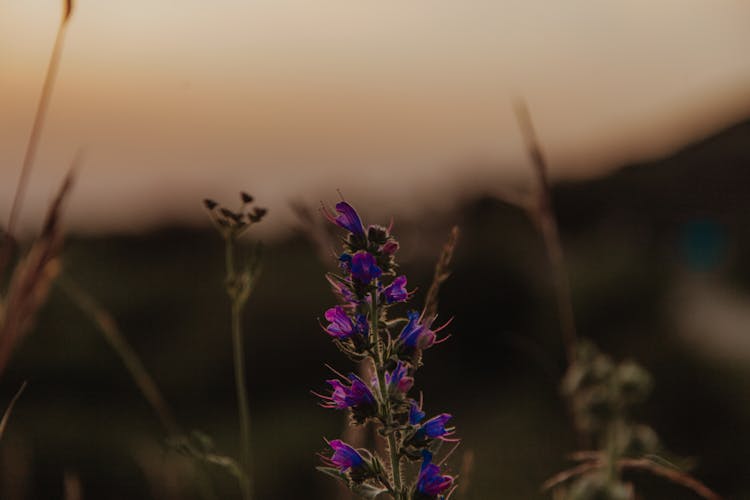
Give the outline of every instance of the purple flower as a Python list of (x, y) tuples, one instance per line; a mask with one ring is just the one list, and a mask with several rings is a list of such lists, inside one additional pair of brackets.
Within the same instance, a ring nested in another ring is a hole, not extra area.
[(418, 430), (415, 435), (415, 438), (419, 441), (423, 440), (427, 438), (432, 439), (439, 439), (445, 441), (451, 441), (446, 437), (454, 433), (455, 431), (451, 428), (446, 429), (445, 424), (452, 418), (451, 414), (443, 413), (425, 422)]
[(407, 367), (403, 362), (399, 361), (393, 371), (385, 373), (385, 380), (389, 390), (389, 393), (397, 395), (405, 395), (410, 390), (414, 383), (414, 378), (409, 376), (408, 373)]
[(395, 278), (391, 284), (382, 291), (387, 304), (406, 301), (408, 297), (408, 293), (406, 289), (407, 277), (402, 275)]
[(412, 425), (416, 425), (421, 422), (424, 418), (426, 414), (421, 409), (419, 405), (414, 401), (412, 401), (409, 412), (409, 423)]
[(327, 310), (324, 314), (325, 318), (330, 323), (325, 330), (328, 334), (340, 340), (344, 340), (356, 334), (367, 336), (369, 330), (366, 318), (362, 315), (356, 315), (356, 322), (353, 321), (342, 306), (336, 306)]
[(359, 251), (352, 256), (351, 265), (351, 273), (353, 278), (359, 282), (366, 285), (370, 283), (374, 279), (379, 277), (382, 273), (381, 269), (377, 266), (375, 258), (373, 255), (365, 251)]
[(419, 314), (415, 311), (410, 311), (407, 313), (409, 320), (407, 324), (400, 333), (398, 339), (400, 344), (404, 347), (407, 353), (411, 353), (416, 350), (423, 350), (429, 348), (435, 343), (436, 337), (436, 332), (431, 330), (427, 323), (419, 322)]
[(321, 404), (324, 408), (344, 410), (343, 409), (351, 408), (354, 420), (359, 423), (363, 422), (368, 418), (375, 415), (377, 411), (377, 402), (371, 390), (360, 378), (353, 374), (349, 374), (349, 379), (348, 384), (337, 379), (331, 379), (326, 381), (333, 389), (331, 395), (327, 396), (316, 394), (324, 400)]
[(358, 236), (365, 236), (365, 231), (363, 225), (359, 216), (354, 208), (349, 204), (343, 201), (336, 204), (335, 209), (338, 214), (336, 217), (332, 214), (324, 207), (324, 213), (330, 221)]
[(336, 439), (328, 443), (333, 451), (332, 457), (322, 457), (327, 464), (337, 468), (342, 472), (352, 469), (360, 469), (366, 467), (366, 462), (363, 456), (354, 448), (340, 440)]
[(342, 253), (338, 260), (338, 264), (339, 268), (340, 268), (346, 272), (350, 272), (352, 263), (352, 256), (346, 253)]
[(418, 478), (416, 488), (417, 498), (442, 498), (443, 493), (451, 488), (454, 480), (453, 477), (446, 475), (441, 475), (439, 466), (431, 463), (432, 458), (432, 454), (424, 449), (423, 454), (423, 463)]

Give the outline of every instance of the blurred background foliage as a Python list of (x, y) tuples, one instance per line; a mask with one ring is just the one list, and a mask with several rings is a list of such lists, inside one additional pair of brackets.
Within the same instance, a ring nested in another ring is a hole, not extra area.
[[(571, 278), (578, 329), (616, 359), (634, 358), (654, 375), (654, 391), (639, 417), (652, 425), (670, 450), (695, 460), (695, 475), (727, 498), (750, 498), (750, 397), (750, 195), (750, 122), (745, 122), (663, 160), (627, 167), (603, 179), (558, 183), (553, 192)], [(558, 387), (565, 365), (547, 264), (540, 239), (523, 213), (495, 198), (465, 198), (457, 211), (402, 218), (396, 212), (394, 234), (401, 240), (400, 261), (419, 302), (430, 284), (434, 263), (453, 223), (462, 229), (452, 276), (441, 291), (441, 319), (453, 318), (449, 341), (428, 352), (416, 384), (425, 392), (428, 412), (451, 411), (464, 444), (449, 463), (453, 473), (460, 471), (463, 451), (474, 453), (465, 498), (545, 498), (539, 487), (549, 476), (569, 465), (564, 456), (576, 447)], [(198, 498), (192, 472), (164, 446), (166, 435), (119, 360), (88, 317), (56, 286), (32, 334), (27, 337), (0, 382), (0, 401), (3, 407), (24, 379), (30, 383), (17, 405), (0, 450), (0, 498), (8, 500), (62, 498), (66, 489), (79, 488), (84, 499)], [(185, 429), (199, 429), (214, 437), (219, 449), (237, 456), (236, 421), (227, 300), (223, 291), (223, 246), (209, 226), (202, 229), (167, 227), (145, 234), (68, 238), (63, 273), (91, 294), (114, 318), (150, 371)], [(262, 273), (245, 315), (257, 498), (334, 498), (335, 482), (313, 470), (326, 438), (338, 437), (343, 428), (343, 415), (320, 408), (310, 390), (321, 391), (329, 374), (324, 362), (344, 371), (350, 369), (317, 325), (323, 311), (335, 301), (323, 276), (331, 262), (321, 262), (313, 245), (300, 230), (266, 243)], [(691, 493), (641, 473), (633, 478), (644, 498), (691, 498)], [(212, 477), (223, 499), (237, 494), (233, 480), (217, 471)], [(368, 207), (351, 200), (368, 223)]]

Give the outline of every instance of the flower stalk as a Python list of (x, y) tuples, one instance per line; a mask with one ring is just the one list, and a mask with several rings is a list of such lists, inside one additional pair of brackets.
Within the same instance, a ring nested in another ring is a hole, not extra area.
[[(371, 328), (376, 349), (376, 370), (378, 381), (380, 399), (386, 420), (386, 428), (392, 427), (394, 424), (392, 416), (390, 400), (388, 394), (388, 388), (385, 377), (385, 367), (383, 361), (383, 347), (380, 339), (379, 330), (379, 313), (377, 301), (377, 291), (373, 286), (371, 289), (371, 317), (372, 323)], [(391, 471), (392, 471), (392, 494), (396, 500), (402, 500), (401, 469), (400, 458), (398, 452), (399, 446), (394, 432), (390, 432), (387, 436)]]
[(243, 311), (252, 288), (252, 283), (257, 273), (257, 260), (246, 263), (238, 263), (237, 248), (239, 238), (251, 226), (259, 222), (267, 213), (266, 209), (256, 207), (247, 212), (248, 205), (253, 202), (253, 198), (243, 191), (240, 195), (242, 203), (239, 211), (233, 211), (209, 199), (204, 200), (204, 205), (209, 211), (211, 219), (224, 240), (225, 246), (225, 288), (230, 301), (231, 317), (231, 331), (235, 385), (238, 408), (240, 435), (240, 464), (243, 474), (239, 477), (239, 481), (243, 500), (251, 500), (253, 496), (253, 469), (251, 449), (251, 423), (246, 381), (245, 356), (242, 317)]
[[(408, 301), (413, 294), (406, 289), (407, 277), (398, 274), (394, 255), (399, 247), (388, 228), (373, 225), (366, 228), (354, 208), (346, 202), (336, 204), (337, 215), (323, 209), (330, 221), (348, 231), (339, 260), (341, 274), (329, 274), (327, 278), (341, 304), (325, 311), (326, 325), (321, 325), (339, 349), (353, 361), (372, 367), (371, 375), (339, 374), (340, 379), (327, 380), (331, 388), (331, 395), (319, 394), (322, 407), (347, 411), (352, 426), (373, 422), (387, 443), (387, 457), (383, 459), (374, 451), (354, 448), (340, 440), (327, 441), (332, 453), (321, 455), (324, 465), (319, 470), (343, 482), (359, 497), (372, 499), (386, 493), (395, 500), (442, 500), (453, 490), (455, 479), (451, 476), (442, 474), (439, 465), (432, 463), (432, 454), (438, 452), (443, 441), (458, 441), (449, 437), (454, 430), (444, 424), (453, 417), (446, 412), (426, 421), (422, 405), (409, 396), (416, 372), (421, 365), (423, 351), (439, 342), (436, 335), (442, 328), (432, 329), (436, 313), (429, 317), (412, 310), (389, 320), (389, 313)], [(407, 463), (419, 461), (423, 464), (416, 477), (408, 477)]]

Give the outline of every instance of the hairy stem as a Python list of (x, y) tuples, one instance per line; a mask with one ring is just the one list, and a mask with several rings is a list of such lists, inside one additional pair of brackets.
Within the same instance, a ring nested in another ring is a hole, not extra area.
[(402, 500), (402, 487), (401, 482), (400, 459), (398, 455), (398, 448), (396, 436), (392, 429), (394, 424), (391, 409), (390, 401), (386, 384), (385, 375), (385, 369), (382, 349), (379, 332), (379, 313), (377, 299), (377, 290), (374, 286), (371, 291), (371, 328), (373, 339), (375, 346), (375, 366), (377, 374), (380, 396), (382, 402), (387, 434), (390, 463), (393, 479), (393, 487), (395, 500)]
[(242, 282), (235, 268), (234, 249), (234, 240), (231, 235), (226, 238), (226, 250), (227, 292), (231, 301), (231, 329), (234, 365), (234, 373), (239, 415), (240, 433), (240, 460), (245, 476), (240, 482), (243, 499), (248, 500), (252, 498), (252, 469), (250, 449), (250, 423), (249, 406), (247, 396), (246, 379), (244, 361), (244, 350), (241, 317), (246, 295), (246, 283)]

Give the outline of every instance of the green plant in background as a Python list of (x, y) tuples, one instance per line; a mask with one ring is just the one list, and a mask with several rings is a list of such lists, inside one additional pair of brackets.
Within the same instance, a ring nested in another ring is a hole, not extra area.
[(252, 467), (249, 405), (247, 397), (244, 343), (243, 339), (242, 314), (259, 270), (259, 247), (245, 258), (238, 254), (240, 237), (253, 225), (261, 221), (268, 211), (257, 206), (250, 209), (249, 205), (253, 203), (253, 198), (248, 193), (240, 192), (241, 204), (237, 212), (222, 206), (210, 199), (204, 200), (204, 205), (208, 209), (211, 219), (225, 243), (225, 263), (226, 269), (225, 286), (231, 305), (231, 331), (234, 365), (234, 374), (238, 406), (240, 433), (240, 461), (242, 474), (238, 475), (242, 489), (242, 495), (245, 500), (252, 498)]
[[(639, 469), (665, 478), (692, 490), (707, 500), (719, 500), (719, 496), (673, 463), (656, 455), (659, 450), (659, 439), (651, 427), (635, 423), (632, 418), (632, 407), (644, 400), (650, 392), (652, 381), (648, 372), (635, 362), (627, 361), (616, 365), (610, 357), (602, 353), (589, 341), (580, 337), (577, 332), (571, 290), (556, 218), (551, 198), (547, 164), (533, 127), (530, 114), (524, 101), (520, 100), (515, 103), (516, 115), (533, 168), (534, 187), (531, 193), (505, 195), (505, 201), (524, 210), (542, 236), (552, 275), (561, 333), (568, 367), (561, 385), (580, 443), (595, 443), (595, 450), (575, 452), (572, 457), (582, 463), (575, 468), (561, 472), (544, 483), (543, 489), (553, 489), (557, 498), (572, 500), (629, 500), (635, 498), (634, 486), (622, 480), (622, 469)], [(569, 487), (559, 487), (568, 481), (572, 481)]]
[(562, 390), (571, 408), (577, 429), (586, 435), (589, 441), (594, 442), (598, 451), (590, 454), (586, 463), (592, 467), (579, 475), (568, 488), (566, 497), (572, 500), (606, 498), (626, 500), (633, 497), (633, 485), (623, 481), (619, 461), (626, 457), (640, 457), (657, 453), (659, 446), (658, 436), (650, 427), (636, 423), (631, 412), (637, 404), (645, 400), (650, 391), (652, 383), (650, 375), (639, 365), (631, 361), (615, 364), (610, 357), (602, 353), (589, 341), (581, 341), (578, 345), (575, 363), (570, 366), (562, 382)]

